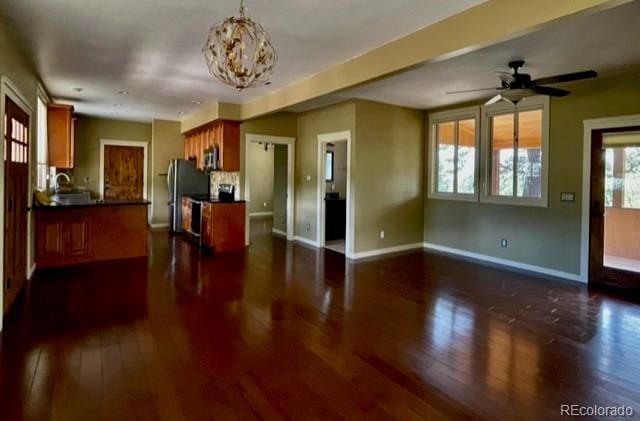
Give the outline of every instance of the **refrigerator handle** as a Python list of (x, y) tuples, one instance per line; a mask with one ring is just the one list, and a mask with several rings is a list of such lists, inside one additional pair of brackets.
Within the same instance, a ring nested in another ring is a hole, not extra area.
[(168, 169), (167, 178), (167, 184), (169, 195), (169, 205), (173, 201), (172, 196), (172, 189), (171, 182), (173, 170), (174, 163), (170, 161), (170, 164)]

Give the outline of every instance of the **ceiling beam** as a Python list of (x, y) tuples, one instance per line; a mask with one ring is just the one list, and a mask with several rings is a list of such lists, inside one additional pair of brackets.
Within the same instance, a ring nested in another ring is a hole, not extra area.
[(527, 34), (566, 17), (582, 13), (593, 12), (628, 2), (628, 0), (540, 0), (533, 1), (512, 0), (491, 0), (436, 23), (309, 77), (276, 90), (271, 93), (240, 105), (240, 118), (244, 120), (286, 108), (306, 101), (388, 76), (426, 63), (444, 60)]

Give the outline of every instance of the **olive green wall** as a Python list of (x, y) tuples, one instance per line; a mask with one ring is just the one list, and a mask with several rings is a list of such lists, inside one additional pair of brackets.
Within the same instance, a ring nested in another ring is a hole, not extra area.
[(240, 137), (241, 143), (240, 152), (241, 160), (240, 183), (241, 197), (244, 197), (245, 169), (245, 137), (247, 133), (254, 134), (258, 134), (274, 136), (296, 137), (297, 129), (297, 118), (296, 114), (286, 112), (282, 112), (263, 117), (245, 121), (240, 124)]
[(274, 152), (274, 172), (273, 195), (273, 228), (286, 233), (287, 227), (287, 191), (288, 167), (287, 163), (288, 157), (288, 149), (286, 145), (275, 145)]
[[(426, 242), (571, 273), (578, 274), (580, 262), (580, 229), (581, 221), (583, 120), (590, 119), (640, 113), (640, 74), (627, 76), (562, 85), (573, 92), (565, 98), (552, 98), (550, 106), (549, 208), (525, 207), (432, 200), (426, 200), (424, 234)], [(560, 192), (576, 192), (576, 199), (574, 203), (560, 202)], [(500, 248), (500, 241), (503, 237), (509, 240), (507, 248)]]
[[(152, 138), (152, 125), (148, 123), (142, 123), (83, 116), (79, 116), (76, 124), (75, 139), (75, 163), (73, 173), (73, 181), (76, 186), (83, 186), (92, 192), (92, 195), (97, 196), (99, 191), (100, 165), (100, 139), (136, 141), (143, 141), (149, 143), (148, 150), (148, 157), (153, 156), (150, 143)], [(148, 186), (147, 197), (151, 198), (151, 169), (152, 165), (148, 165)]]
[(269, 212), (273, 212), (274, 170), (274, 147), (269, 147), (265, 152), (264, 145), (252, 142), (250, 145), (250, 175), (251, 201), (249, 205), (249, 214)]
[(180, 132), (181, 123), (178, 121), (171, 121), (155, 119), (152, 121), (151, 154), (151, 194), (150, 199), (152, 203), (151, 214), (151, 222), (154, 226), (168, 224), (169, 214), (169, 208), (167, 204), (169, 197), (168, 193), (167, 176), (168, 166), (171, 159), (184, 157), (184, 138)]
[[(369, 101), (356, 101), (356, 128), (357, 136), (352, 167), (352, 180), (355, 208), (355, 253), (391, 247), (419, 243), (423, 243), (423, 223), (424, 201), (423, 183), (424, 163), (424, 113), (418, 110)], [(380, 230), (385, 230), (385, 239), (380, 238)]]
[(319, 134), (351, 130), (352, 136), (352, 143), (355, 139), (356, 119), (356, 105), (354, 101), (350, 101), (299, 114), (298, 119), (298, 131), (296, 143), (295, 184), (295, 200), (296, 204), (295, 219), (295, 235), (316, 242), (317, 200), (317, 170), (318, 136)]

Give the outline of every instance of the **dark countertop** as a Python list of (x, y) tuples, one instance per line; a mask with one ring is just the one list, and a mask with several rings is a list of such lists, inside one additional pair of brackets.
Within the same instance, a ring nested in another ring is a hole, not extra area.
[(208, 195), (185, 195), (182, 197), (187, 197), (195, 201), (197, 201), (217, 204), (232, 203), (245, 203), (245, 200), (220, 200)]
[(135, 206), (139, 205), (143, 206), (147, 206), (151, 204), (151, 202), (147, 200), (132, 200), (116, 199), (96, 200), (92, 199), (89, 203), (76, 204), (72, 204), (64, 205), (54, 203), (54, 204), (47, 206), (34, 203), (34, 209), (43, 210), (58, 210), (74, 208), (78, 208), (110, 206)]

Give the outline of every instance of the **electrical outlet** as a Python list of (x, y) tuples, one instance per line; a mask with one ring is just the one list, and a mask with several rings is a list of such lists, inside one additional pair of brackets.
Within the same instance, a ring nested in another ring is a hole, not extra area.
[(84, 182), (86, 183), (90, 181), (90, 177), (84, 177)]
[(306, 231), (311, 231), (311, 225), (312, 224), (308, 223), (306, 225)]
[(507, 239), (501, 239), (501, 247), (503, 248), (507, 248), (508, 244), (508, 243)]
[(267, 207), (267, 202), (263, 202), (263, 207), (267, 208), (265, 207)]
[(311, 181), (311, 175), (306, 175), (306, 181)]
[(380, 232), (380, 239), (384, 239), (385, 237), (385, 232), (386, 231), (382, 230)]

